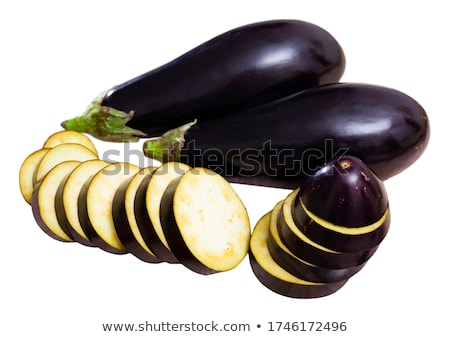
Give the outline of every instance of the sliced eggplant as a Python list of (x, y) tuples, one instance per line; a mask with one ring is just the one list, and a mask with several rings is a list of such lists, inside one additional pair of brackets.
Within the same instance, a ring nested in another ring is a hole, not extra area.
[(292, 206), (292, 211), (296, 225), (302, 232), (312, 240), (330, 249), (342, 252), (357, 252), (363, 250), (368, 250), (380, 244), (388, 232), (390, 221), (390, 215), (387, 194), (383, 183), (360, 159), (349, 156), (345, 156), (333, 160), (324, 165), (314, 174), (305, 178)]
[(98, 172), (111, 163), (98, 159), (94, 159), (83, 162), (72, 171), (65, 179), (60, 186), (61, 188), (58, 192), (58, 197), (56, 201), (57, 209), (66, 216), (69, 231), (74, 240), (86, 246), (96, 246), (89, 240), (80, 223), (78, 209), (78, 199), (82, 188), (85, 183)]
[(37, 223), (44, 232), (54, 239), (66, 242), (71, 242), (73, 239), (64, 223), (59, 223), (56, 212), (55, 200), (58, 188), (65, 177), (81, 163), (78, 161), (66, 161), (58, 164), (46, 174), (44, 178), (38, 184), (33, 194), (31, 203), (33, 214)]
[(91, 150), (94, 154), (98, 155), (97, 149), (89, 137), (82, 133), (77, 131), (67, 130), (63, 130), (55, 133), (48, 137), (44, 143), (43, 148), (52, 148), (58, 145), (68, 143), (74, 143), (82, 145), (86, 147)]
[(268, 248), (271, 255), (275, 262), (288, 272), (302, 279), (313, 282), (335, 282), (347, 279), (362, 269), (365, 263), (359, 265), (351, 268), (335, 269), (326, 268), (315, 265), (303, 260), (292, 253), (285, 245), (282, 241), (278, 232), (278, 222), (279, 214), (282, 210), (283, 201), (280, 201), (274, 208), (271, 214), (269, 228), (269, 233), (267, 243)]
[(208, 169), (202, 168), (192, 168), (183, 175), (169, 184), (162, 198), (160, 212), (161, 224), (171, 250), (181, 263), (190, 269), (201, 274), (210, 274), (233, 269), (243, 260), (248, 251), (250, 236), (250, 223), (246, 208), (232, 186), (221, 176)]
[(291, 211), (298, 189), (291, 192), (284, 201), (282, 206), (282, 210), (279, 214), (278, 220), (278, 232), (283, 243), (294, 255), (312, 264), (326, 268), (335, 269), (351, 268), (359, 266), (368, 260), (377, 250), (378, 246), (372, 248), (368, 250), (356, 252), (341, 252), (330, 249), (313, 241), (302, 232), (296, 225)]
[(162, 197), (166, 189), (172, 181), (178, 178), (191, 168), (188, 165), (174, 162), (169, 162), (162, 165), (150, 175), (145, 177), (140, 184), (137, 190), (135, 200), (135, 213), (138, 224), (139, 230), (145, 243), (148, 247), (157, 257), (163, 261), (171, 263), (178, 263), (179, 261), (171, 251), (165, 235), (161, 225), (160, 214), (160, 206)]
[(83, 145), (72, 143), (66, 143), (60, 144), (52, 148), (44, 155), (36, 169), (35, 176), (35, 181), (38, 182), (45, 176), (45, 174), (58, 164), (65, 161), (70, 161), (72, 160), (81, 162), (94, 159), (98, 159), (97, 155)]
[(127, 253), (126, 248), (120, 240), (115, 229), (112, 212), (112, 206), (115, 193), (122, 183), (139, 171), (139, 167), (129, 163), (111, 163), (103, 168), (84, 184), (80, 192), (78, 203), (79, 218), (81, 226), (91, 242), (101, 249), (114, 254), (123, 254)]
[(258, 221), (253, 230), (251, 237), (249, 254), (251, 267), (255, 275), (262, 284), (271, 290), (277, 293), (288, 297), (299, 298), (315, 298), (329, 295), (340, 289), (347, 281), (346, 279), (338, 282), (321, 283), (315, 282), (311, 282), (295, 276), (284, 269), (272, 258), (267, 245), (269, 234), (269, 228), (271, 213), (267, 213)]
[(23, 162), (20, 168), (19, 175), (19, 184), (21, 193), (23, 197), (27, 203), (31, 204), (32, 195), (36, 185), (35, 176), (36, 169), (43, 157), (49, 150), (48, 148), (44, 148), (36, 151), (27, 156)]
[(123, 182), (115, 194), (113, 202), (113, 218), (116, 231), (120, 240), (126, 248), (127, 251), (145, 262), (154, 263), (162, 262), (148, 247), (145, 243), (139, 230), (136, 219), (134, 209), (134, 205), (137, 189), (144, 178), (152, 174), (156, 167), (150, 166), (143, 169), (130, 178)]

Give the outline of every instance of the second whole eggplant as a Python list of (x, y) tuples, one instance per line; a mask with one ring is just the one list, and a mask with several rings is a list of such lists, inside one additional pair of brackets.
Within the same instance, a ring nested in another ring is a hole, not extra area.
[(189, 165), (207, 167), (222, 175), (232, 182), (284, 188), (296, 188), (304, 177), (312, 174), (321, 166), (333, 159), (348, 155), (361, 159), (380, 179), (385, 180), (405, 170), (419, 158), (427, 146), (430, 134), (429, 122), (426, 112), (418, 102), (406, 94), (391, 88), (360, 83), (339, 83), (316, 87), (258, 107), (209, 120), (198, 120), (167, 132), (162, 136), (144, 142), (143, 152), (149, 157), (163, 161), (179, 161)]

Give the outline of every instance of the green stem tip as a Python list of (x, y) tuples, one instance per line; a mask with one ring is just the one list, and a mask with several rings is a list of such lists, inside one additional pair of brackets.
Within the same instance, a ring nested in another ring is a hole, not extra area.
[(197, 123), (196, 118), (194, 121), (185, 124), (179, 127), (169, 130), (159, 137), (151, 138), (143, 143), (143, 151), (144, 155), (148, 157), (159, 161), (163, 163), (171, 161), (179, 161), (181, 153), (181, 151), (184, 146), (185, 140), (184, 135), (191, 127)]
[(101, 95), (92, 102), (83, 114), (74, 118), (62, 122), (61, 125), (64, 129), (87, 133), (96, 138), (106, 141), (118, 142), (131, 141), (138, 141), (140, 137), (144, 137), (147, 135), (139, 130), (137, 130), (124, 125), (133, 118), (134, 112), (132, 111), (128, 113), (109, 107), (100, 105), (103, 95)]

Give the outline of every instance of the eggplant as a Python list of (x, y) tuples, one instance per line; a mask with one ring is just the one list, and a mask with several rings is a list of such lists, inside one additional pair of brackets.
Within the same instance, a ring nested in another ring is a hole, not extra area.
[[(378, 246), (365, 250), (354, 252), (341, 252), (331, 249), (312, 240), (300, 230), (294, 220), (292, 212), (293, 205), (298, 189), (291, 192), (284, 201), (282, 206), (276, 206), (273, 212), (278, 214), (277, 223), (277, 231), (284, 246), (295, 256), (304, 261), (317, 266), (330, 269), (343, 269), (354, 268), (366, 263), (377, 250)], [(283, 207), (279, 212), (277, 207)]]
[(221, 176), (205, 168), (192, 168), (170, 183), (161, 198), (160, 215), (162, 227), (170, 248), (173, 253), (184, 266), (197, 273), (206, 275), (231, 270), (238, 266), (248, 253), (251, 230), (250, 223), (246, 208), (232, 186)]
[(37, 183), (54, 167), (58, 164), (69, 160), (73, 160), (82, 162), (89, 160), (98, 159), (98, 156), (91, 150), (84, 146), (80, 144), (74, 143), (62, 143), (50, 149), (42, 158), (36, 168), (34, 180)]
[(344, 279), (340, 281), (332, 282), (312, 282), (293, 275), (280, 266), (272, 257), (269, 251), (268, 246), (269, 228), (271, 213), (268, 213), (259, 219), (252, 232), (250, 243), (249, 258), (251, 267), (256, 277), (264, 286), (273, 291), (284, 296), (296, 298), (315, 298), (327, 296), (333, 294), (345, 285), (348, 279)]
[(161, 200), (165, 191), (172, 181), (175, 180), (191, 168), (185, 164), (174, 162), (170, 162), (162, 165), (158, 168), (150, 175), (146, 175), (142, 180), (137, 188), (135, 197), (134, 210), (138, 228), (145, 244), (160, 260), (170, 263), (177, 263), (179, 262), (171, 250), (161, 224), (160, 213)]
[(278, 221), (280, 214), (283, 210), (283, 201), (281, 201), (272, 209), (269, 226), (269, 232), (267, 240), (267, 247), (274, 261), (288, 272), (302, 279), (313, 282), (338, 282), (349, 278), (362, 269), (367, 262), (364, 262), (358, 265), (346, 268), (329, 268), (310, 263), (308, 260), (312, 260), (307, 255), (303, 255), (301, 258), (295, 255), (283, 242), (278, 231)]
[(362, 83), (336, 83), (313, 88), (255, 108), (237, 112), (220, 118), (194, 121), (145, 142), (143, 148), (145, 155), (158, 160), (177, 160), (192, 166), (207, 167), (222, 175), (232, 182), (295, 189), (306, 176), (314, 174), (319, 168), (333, 159), (347, 155), (359, 158), (381, 179), (385, 180), (405, 170), (419, 158), (427, 146), (430, 134), (428, 117), (422, 106), (411, 97), (395, 89)]
[(390, 214), (388, 198), (383, 182), (358, 158), (348, 156), (344, 156), (338, 159), (331, 161), (319, 169), (314, 175), (306, 177), (303, 182), (292, 206), (292, 213), (297, 227), (308, 237), (313, 241), (325, 246), (330, 249), (342, 252), (355, 252), (368, 250), (378, 246), (387, 234), (390, 223)]
[(76, 131), (65, 130), (59, 131), (54, 133), (47, 138), (43, 145), (43, 148), (52, 148), (58, 145), (68, 143), (74, 143), (82, 145), (91, 150), (94, 154), (98, 156), (98, 152), (93, 142), (84, 134)]
[(159, 136), (166, 131), (196, 119), (203, 120), (226, 115), (231, 112), (250, 108), (315, 86), (339, 81), (345, 69), (345, 57), (341, 47), (334, 37), (322, 28), (307, 22), (295, 20), (271, 20), (242, 26), (222, 34), (198, 46), (168, 63), (114, 87), (99, 95), (82, 115), (61, 123), (65, 129), (86, 132), (102, 140), (115, 141), (135, 140), (139, 137)]
[(43, 148), (33, 152), (25, 158), (21, 165), (19, 172), (19, 185), (21, 193), (24, 199), (27, 203), (31, 205), (31, 201), (33, 192), (36, 186), (35, 175), (36, 169), (43, 157), (49, 150), (49, 148)]
[(136, 192), (142, 180), (147, 176), (152, 174), (156, 167), (151, 166), (142, 169), (133, 176), (123, 182), (117, 190), (114, 197), (112, 207), (113, 222), (119, 239), (126, 248), (126, 250), (144, 262), (153, 263), (158, 263), (162, 262), (148, 247), (145, 243), (139, 230), (134, 211), (134, 207)]
[(47, 173), (37, 185), (32, 195), (31, 204), (34, 217), (39, 227), (49, 236), (56, 240), (64, 242), (72, 242), (74, 241), (67, 228), (67, 222), (61, 221), (61, 217), (58, 217), (58, 210), (55, 202), (58, 189), (61, 183), (68, 174), (80, 164), (80, 161), (69, 160), (57, 164)]
[(90, 241), (99, 248), (107, 252), (115, 254), (127, 254), (128, 252), (118, 236), (115, 228), (112, 207), (117, 189), (119, 188), (121, 184), (139, 171), (139, 167), (129, 163), (116, 162), (106, 166), (85, 182), (80, 192), (78, 200), (78, 209), (80, 224)]
[(85, 246), (94, 247), (96, 246), (89, 240), (80, 223), (78, 204), (79, 196), (82, 188), (86, 183), (89, 180), (102, 169), (111, 163), (98, 159), (84, 161), (74, 169), (62, 182), (56, 197), (56, 203), (62, 211), (61, 211), (67, 219), (68, 226), (67, 226), (71, 237), (77, 242)]

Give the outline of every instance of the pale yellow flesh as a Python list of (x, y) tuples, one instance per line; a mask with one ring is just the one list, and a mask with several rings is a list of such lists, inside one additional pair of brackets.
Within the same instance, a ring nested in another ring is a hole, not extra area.
[(70, 143), (64, 143), (56, 146), (52, 148), (44, 155), (39, 164), (36, 170), (35, 180), (38, 182), (54, 167), (58, 164), (65, 161), (70, 161), (72, 160), (81, 162), (94, 159), (98, 159), (97, 155), (87, 148), (82, 145), (78, 144)]
[[(267, 240), (269, 233), (269, 228), (271, 213), (267, 213), (256, 224), (253, 231), (250, 242), (250, 249), (256, 261), (262, 269), (276, 278), (293, 284), (306, 285), (323, 285), (320, 283), (310, 282), (297, 277), (288, 272), (276, 263), (276, 262), (272, 257), (267, 246)], [(274, 208), (281, 208), (281, 202)], [(277, 212), (278, 210), (273, 209)]]
[(182, 175), (191, 168), (190, 166), (180, 163), (174, 163), (170, 162), (162, 165), (154, 172), (149, 182), (146, 193), (146, 206), (149, 213), (150, 219), (156, 233), (161, 242), (170, 252), (170, 248), (164, 234), (160, 220), (160, 206), (161, 200), (166, 189), (171, 182)]
[(380, 219), (373, 223), (365, 226), (351, 228), (334, 224), (316, 215), (307, 209), (307, 207), (301, 201), (301, 206), (304, 211), (314, 222), (323, 227), (331, 231), (347, 235), (361, 235), (370, 233), (376, 230), (385, 224), (385, 222), (389, 214), (389, 208), (387, 208), (383, 215), (382, 215)]
[(300, 239), (309, 245), (326, 252), (333, 254), (340, 254), (339, 252), (331, 250), (313, 241), (306, 236), (300, 230), (296, 225), (292, 215), (291, 209), (295, 196), (298, 191), (298, 189), (290, 193), (283, 203), (283, 214), (286, 224), (291, 232), (295, 235)]
[(82, 145), (89, 149), (98, 156), (98, 153), (96, 148), (92, 141), (84, 134), (76, 131), (68, 130), (63, 130), (50, 135), (44, 143), (43, 148), (52, 148), (58, 145), (66, 143), (74, 143)]
[(126, 249), (120, 240), (115, 229), (112, 212), (112, 207), (114, 196), (116, 191), (124, 181), (130, 178), (137, 173), (140, 169), (139, 167), (129, 163), (113, 163), (105, 167), (93, 177), (87, 190), (87, 212), (93, 228), (99, 237), (110, 246), (119, 250), (125, 251)]
[(143, 179), (149, 174), (153, 174), (152, 173), (157, 167), (147, 167), (138, 172), (131, 180), (126, 190), (125, 195), (125, 209), (127, 216), (130, 228), (136, 240), (143, 249), (149, 254), (156, 257), (155, 255), (146, 244), (142, 236), (137, 223), (134, 210), (134, 206), (135, 196), (138, 188)]
[(270, 216), (269, 232), (272, 238), (278, 247), (286, 254), (288, 254), (293, 258), (299, 261), (299, 263), (305, 264), (313, 267), (317, 267), (317, 266), (301, 259), (293, 254), (284, 243), (281, 238), (278, 231), (278, 226), (277, 222), (279, 215), (279, 214), (282, 210), (282, 208), (283, 202), (279, 202), (272, 211), (271, 218)]
[(80, 162), (74, 161), (67, 161), (57, 165), (51, 170), (49, 172), (41, 182), (37, 192), (38, 193), (37, 198), (39, 213), (44, 223), (52, 233), (66, 241), (73, 241), (62, 229), (57, 219), (55, 205), (55, 197), (59, 186), (63, 179), (74, 169), (80, 164)]
[(27, 203), (31, 204), (31, 200), (34, 189), (36, 185), (35, 179), (35, 175), (36, 169), (43, 157), (50, 149), (45, 148), (36, 151), (26, 157), (21, 166), (19, 173), (19, 184), (21, 193)]
[(66, 181), (64, 186), (62, 195), (65, 212), (69, 223), (73, 230), (83, 238), (89, 241), (89, 240), (82, 227), (79, 220), (78, 209), (78, 198), (81, 190), (85, 182), (110, 163), (99, 159), (94, 159), (82, 163), (71, 172)]
[(217, 271), (229, 270), (237, 266), (248, 253), (250, 234), (250, 224), (246, 208), (230, 184), (221, 176), (203, 168), (194, 168), (185, 173), (178, 184), (174, 195), (173, 204), (175, 219), (182, 237), (186, 245), (195, 258), (207, 267)]

